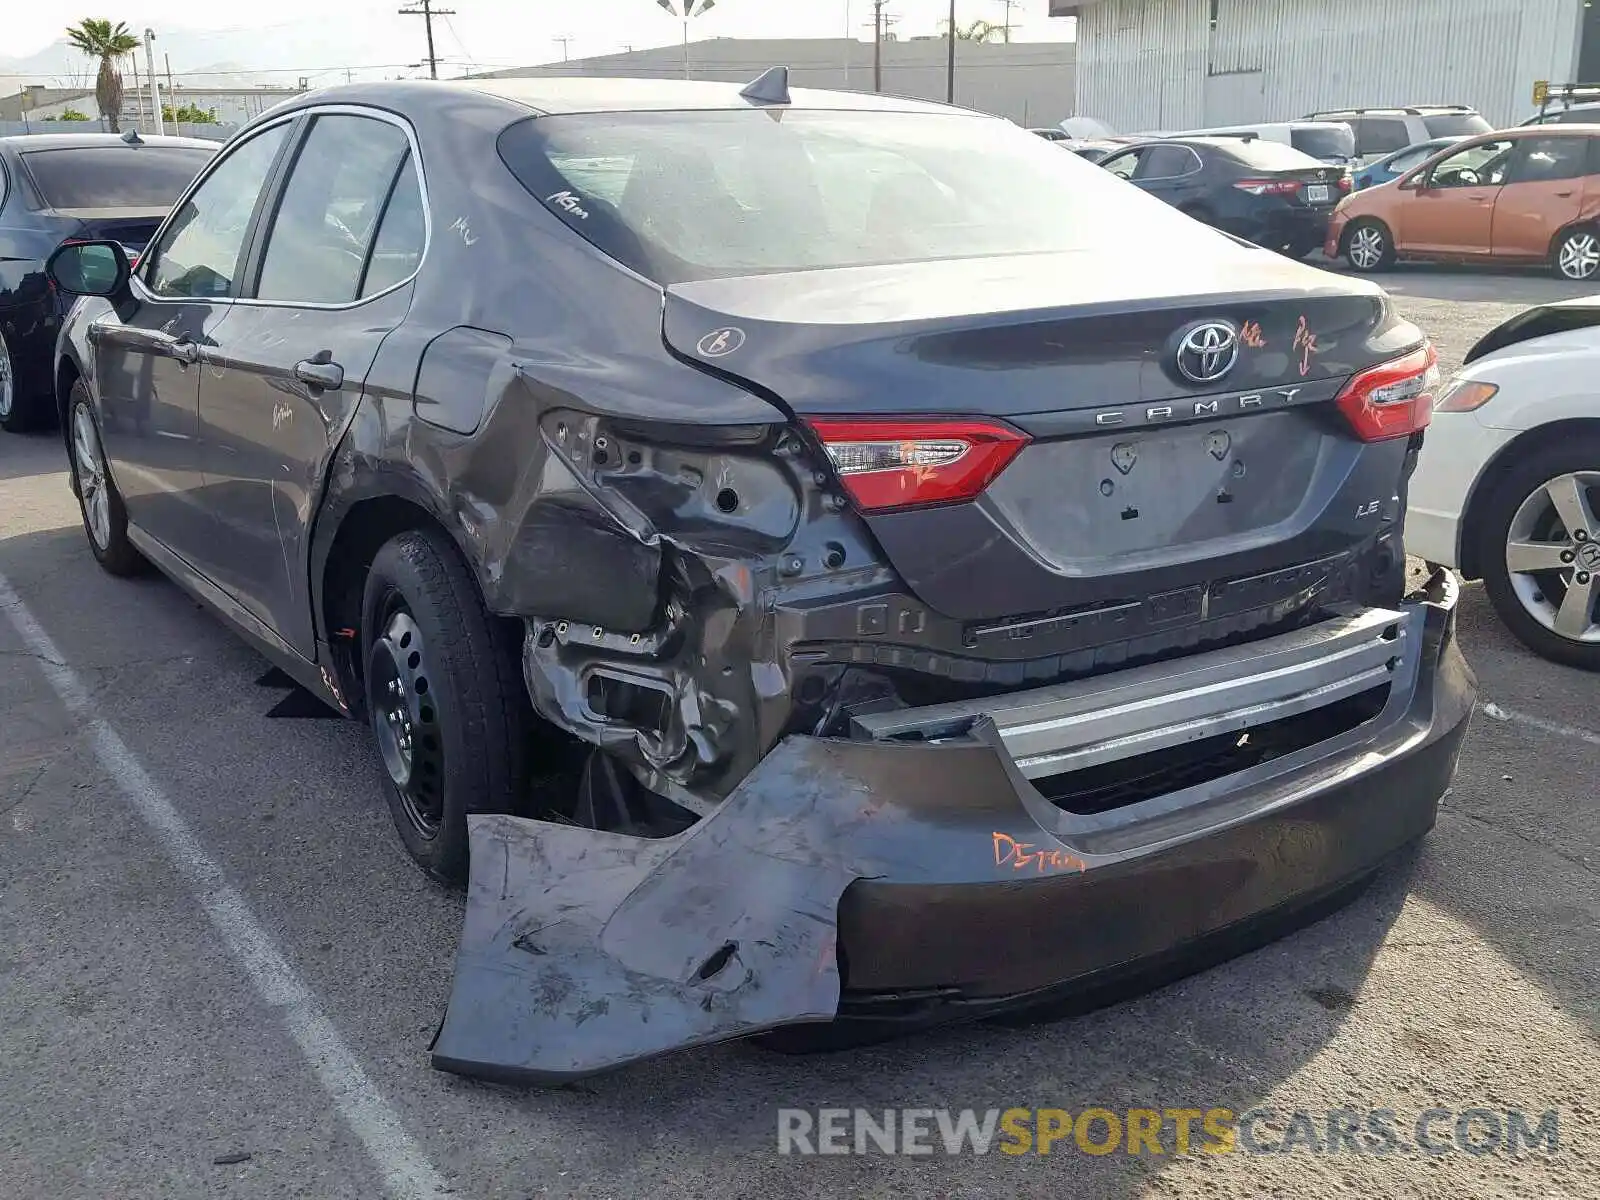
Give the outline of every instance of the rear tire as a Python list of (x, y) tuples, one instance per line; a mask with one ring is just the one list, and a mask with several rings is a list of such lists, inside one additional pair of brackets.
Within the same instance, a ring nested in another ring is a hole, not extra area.
[(1354, 221), (1344, 235), (1342, 251), (1352, 269), (1364, 273), (1369, 273), (1386, 269), (1394, 264), (1395, 256), (1392, 233), (1383, 222), (1372, 218), (1364, 218)]
[(405, 849), (426, 873), (445, 884), (462, 883), (468, 870), (468, 814), (517, 812), (526, 793), (533, 718), (520, 671), (518, 639), (486, 611), (473, 576), (452, 542), (442, 531), (417, 529), (398, 534), (378, 551), (366, 580), (362, 620), (367, 710), (384, 768), (384, 790)]
[[(1600, 672), (1600, 628), (1593, 627), (1594, 600), (1600, 599), (1600, 531), (1595, 513), (1600, 506), (1600, 437), (1585, 435), (1537, 448), (1509, 466), (1485, 499), (1477, 546), (1485, 590), (1498, 616), (1515, 637), (1541, 658), (1581, 669)], [(1586, 495), (1587, 527), (1578, 538), (1562, 517), (1554, 496)], [(1584, 591), (1591, 592), (1587, 613), (1581, 612)], [(1515, 557), (1523, 569), (1514, 573), (1507, 555)], [(1565, 605), (1572, 588), (1585, 589), (1572, 595), (1572, 606)]]
[(107, 467), (98, 422), (87, 385), (80, 379), (73, 385), (69, 402), (69, 427), (70, 465), (84, 528), (91, 550), (101, 567), (113, 576), (125, 577), (142, 573), (147, 562), (129, 540), (126, 508)]
[(1552, 252), (1551, 266), (1554, 274), (1559, 278), (1580, 283), (1600, 279), (1600, 230), (1593, 226), (1582, 226), (1563, 233), (1557, 240)]

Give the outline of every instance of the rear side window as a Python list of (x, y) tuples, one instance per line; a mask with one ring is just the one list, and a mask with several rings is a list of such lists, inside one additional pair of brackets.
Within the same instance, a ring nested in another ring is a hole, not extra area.
[(1397, 118), (1363, 117), (1352, 121), (1355, 131), (1357, 151), (1360, 155), (1386, 154), (1403, 149), (1411, 143), (1405, 120)]
[(1307, 127), (1296, 126), (1291, 131), (1291, 143), (1293, 148), (1317, 159), (1349, 159), (1355, 157), (1355, 135), (1350, 129), (1335, 126)]
[(408, 158), (409, 142), (403, 131), (387, 121), (343, 114), (318, 116), (298, 154), (271, 227), (255, 296), (260, 299), (309, 303), (346, 303), (356, 300), (380, 216), (401, 167)]
[(1521, 138), (1514, 152), (1506, 184), (1550, 182), (1578, 178), (1588, 173), (1589, 139), (1578, 137)]
[(1245, 166), (1257, 170), (1295, 170), (1315, 168), (1322, 166), (1320, 162), (1306, 153), (1281, 143), (1261, 140), (1251, 140), (1229, 145), (1226, 151), (1228, 157)]
[(1492, 131), (1494, 127), (1480, 115), (1474, 113), (1425, 116), (1422, 121), (1429, 137), (1471, 136)]
[(1202, 169), (1202, 163), (1194, 151), (1188, 147), (1179, 145), (1159, 145), (1150, 149), (1146, 156), (1138, 178), (1151, 180), (1177, 177), (1198, 172)]
[(170, 208), (216, 152), (202, 148), (124, 145), (28, 151), (21, 156), (46, 206), (57, 209)]

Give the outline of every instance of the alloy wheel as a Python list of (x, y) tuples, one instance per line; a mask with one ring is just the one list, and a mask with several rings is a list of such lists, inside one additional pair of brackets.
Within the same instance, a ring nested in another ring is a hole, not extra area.
[(436, 701), (432, 689), (422, 631), (397, 595), (387, 604), (383, 632), (373, 646), (368, 663), (371, 720), (386, 771), (401, 799), (406, 817), (421, 837), (430, 840), (439, 835), (444, 813), (444, 758)]
[(14, 403), (15, 385), (14, 369), (8, 346), (3, 335), (0, 335), (0, 421), (9, 417)]
[(1562, 243), (1558, 251), (1558, 267), (1562, 275), (1573, 280), (1588, 280), (1600, 272), (1600, 237), (1591, 232), (1584, 231), (1571, 234)]
[(92, 415), (87, 405), (80, 404), (75, 408), (73, 422), (73, 455), (87, 531), (96, 548), (104, 552), (109, 547), (111, 535), (110, 500), (103, 455)]
[(1351, 236), (1348, 248), (1348, 256), (1353, 264), (1363, 269), (1371, 270), (1381, 263), (1385, 252), (1384, 240), (1381, 231), (1373, 226), (1367, 225), (1357, 229)]
[(1600, 485), (1600, 471), (1579, 471), (1556, 476), (1527, 496), (1512, 517), (1505, 549), (1505, 560), (1513, 592), (1524, 609), (1535, 621), (1558, 636), (1574, 642), (1600, 642), (1600, 627), (1595, 620), (1595, 604), (1600, 592), (1600, 532), (1593, 498)]

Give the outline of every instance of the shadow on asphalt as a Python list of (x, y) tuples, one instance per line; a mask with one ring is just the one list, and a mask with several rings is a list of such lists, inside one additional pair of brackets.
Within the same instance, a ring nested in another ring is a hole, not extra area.
[(23, 478), (57, 470), (64, 471), (69, 467), (66, 450), (60, 431), (54, 429), (14, 435), (0, 430), (0, 481)]

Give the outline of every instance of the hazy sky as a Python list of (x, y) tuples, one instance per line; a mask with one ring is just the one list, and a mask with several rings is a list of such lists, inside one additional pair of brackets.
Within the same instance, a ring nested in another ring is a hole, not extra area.
[[(245, 66), (306, 69), (351, 66), (406, 66), (424, 52), (422, 20), (395, 14), (405, 0), (372, 5), (358, 0), (209, 0), (70, 0), (67, 5), (0, 0), (8, 11), (0, 25), (0, 55), (25, 58), (60, 38), (64, 24), (88, 15), (124, 21), (137, 31), (148, 25), (160, 36), (163, 25), (207, 33), (197, 46), (185, 38), (188, 54), (205, 57), (199, 62), (172, 61), (175, 71), (231, 59)], [(563, 50), (556, 38), (568, 36), (567, 52), (574, 58), (680, 41), (682, 25), (650, 0), (434, 0), (457, 11), (435, 25), (438, 55), (450, 59), (450, 74), (460, 74), (472, 64), (485, 69), (560, 60)], [(871, 0), (717, 0), (713, 10), (690, 23), (691, 37), (841, 37), (849, 34), (870, 41)], [(1047, 17), (1048, 0), (1015, 0), (1011, 7), (1014, 40), (1065, 40), (1073, 23)], [(899, 19), (892, 27), (901, 37), (937, 32), (949, 0), (891, 0), (886, 11)], [(1003, 0), (957, 0), (958, 21), (1001, 20), (1007, 8)], [(314, 53), (318, 62), (283, 62), (284, 55), (302, 58)], [(330, 31), (326, 39), (307, 41), (320, 27)]]

